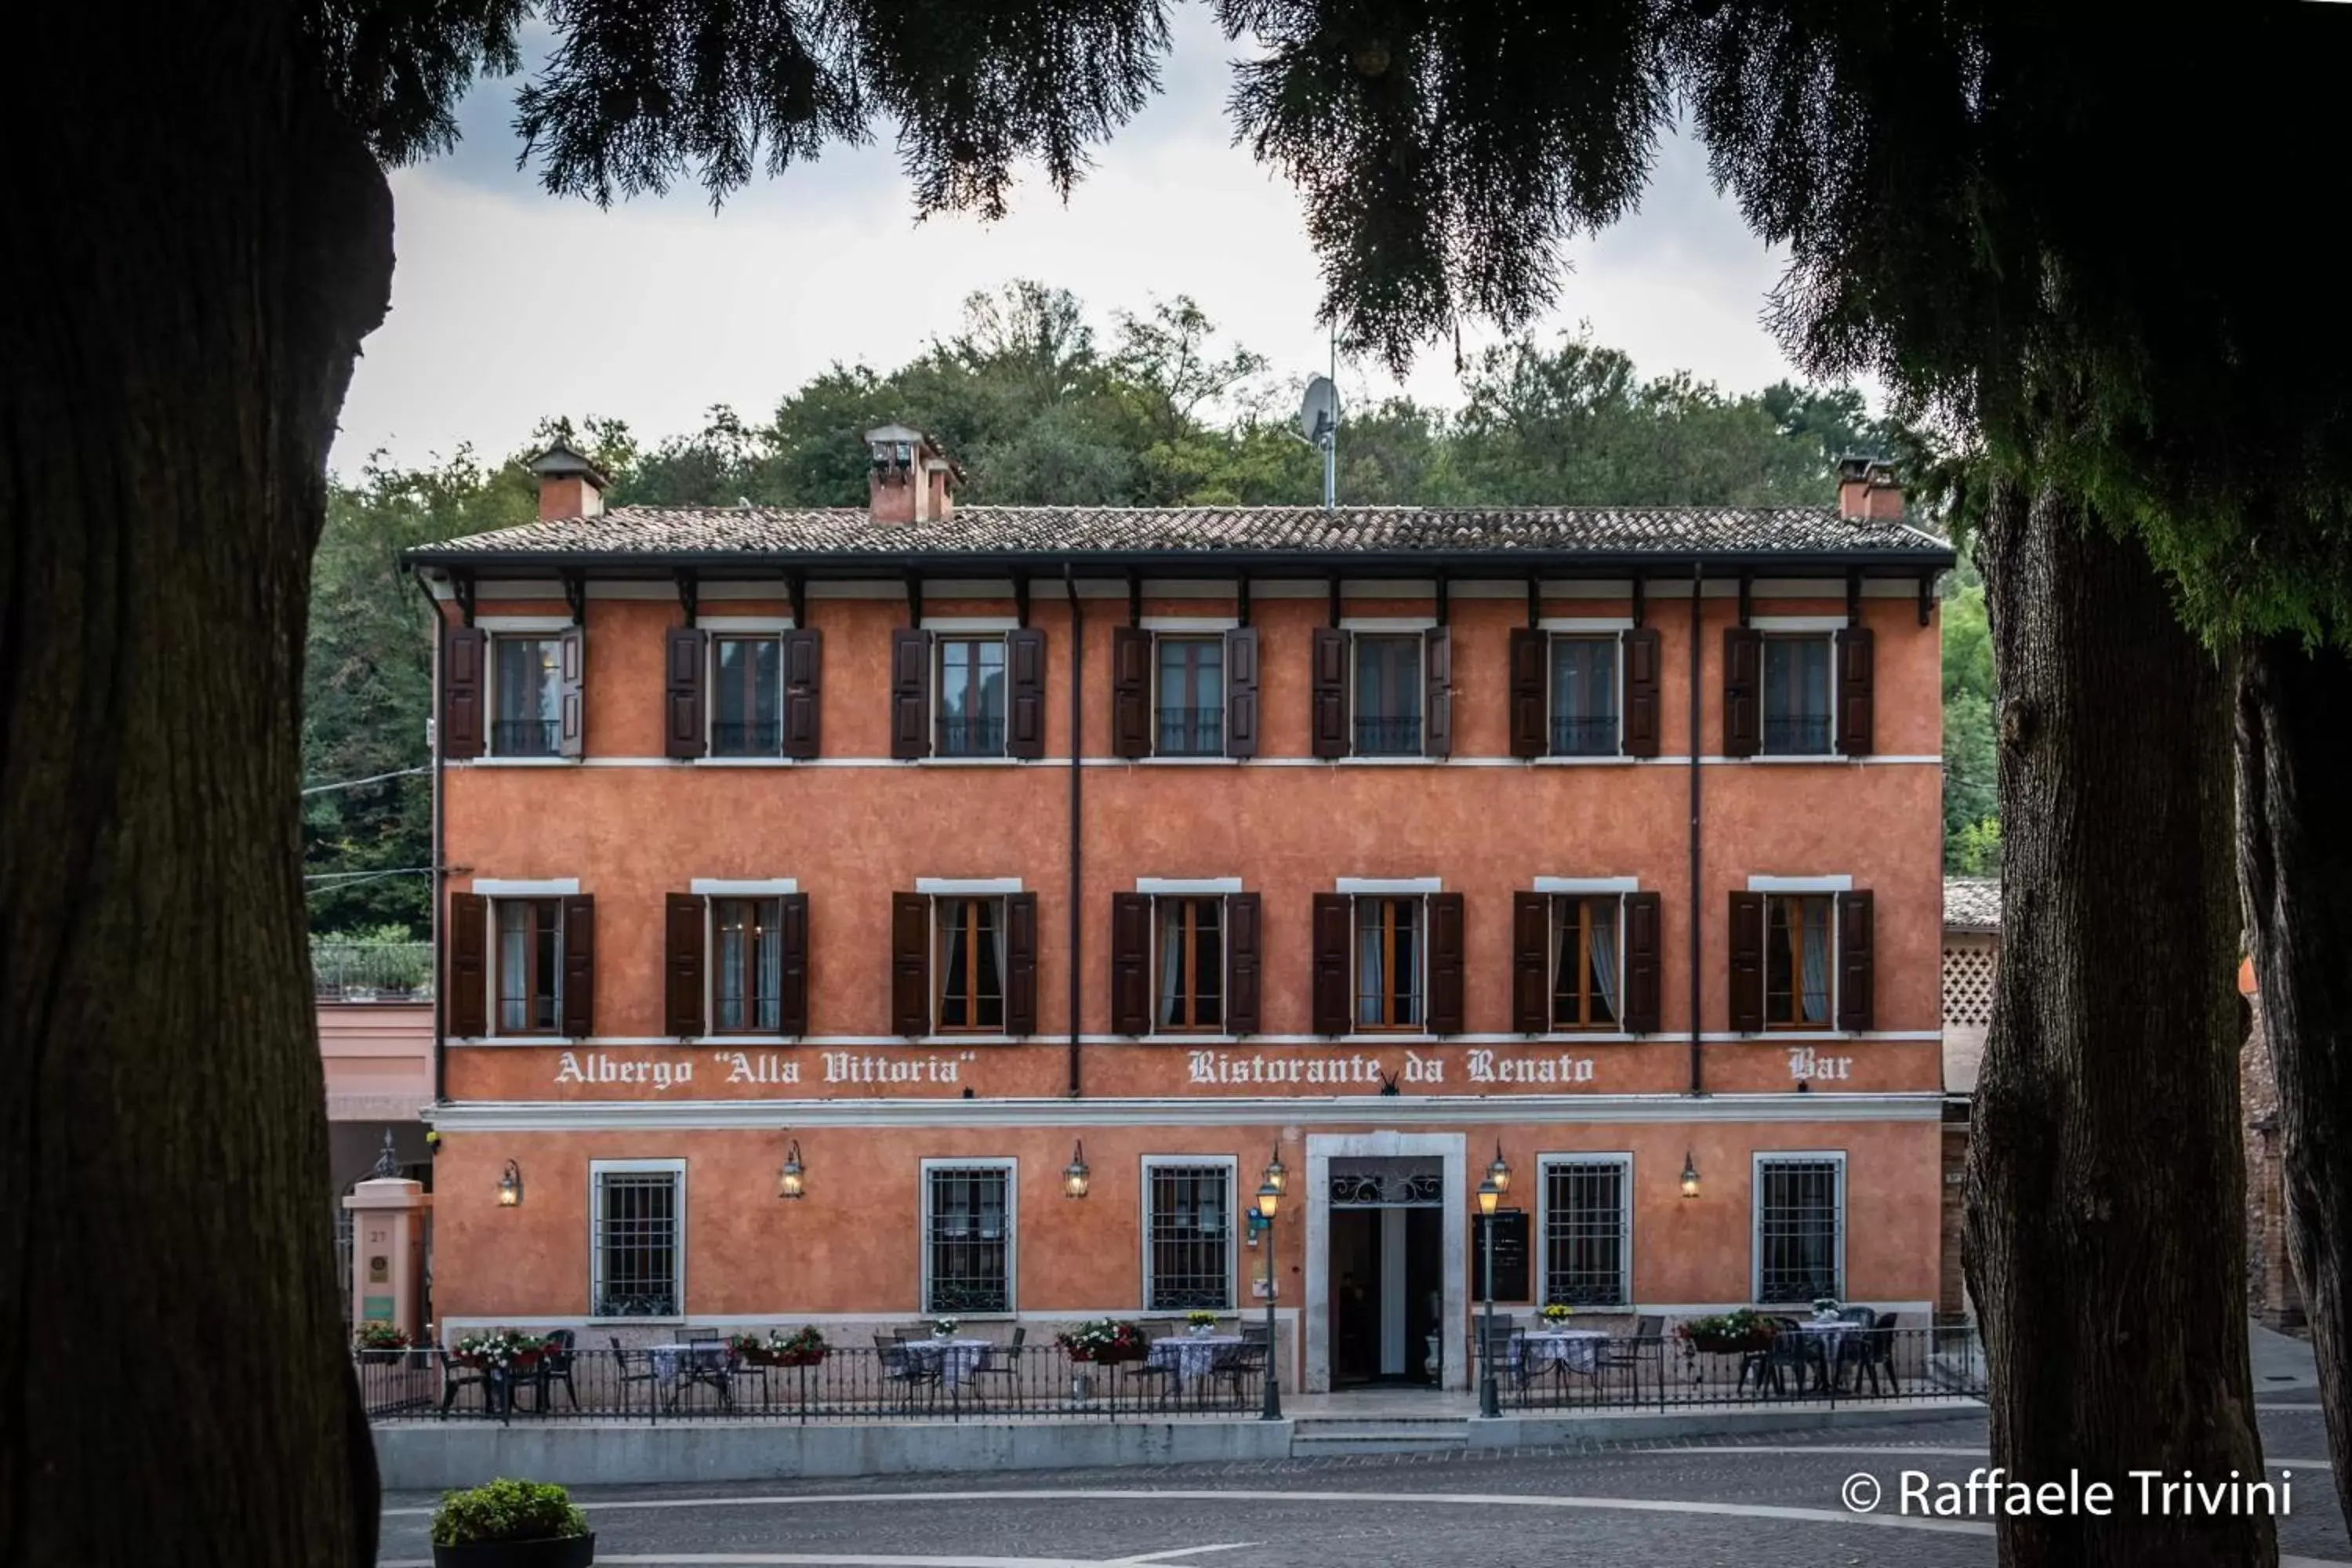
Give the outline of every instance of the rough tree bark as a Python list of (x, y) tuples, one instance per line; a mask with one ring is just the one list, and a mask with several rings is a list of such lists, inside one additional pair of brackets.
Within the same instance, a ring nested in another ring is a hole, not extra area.
[(2140, 1518), (2133, 1469), (2260, 1478), (2246, 1331), (2234, 970), (2239, 940), (2230, 819), (2232, 776), (2225, 683), (2214, 662), (2181, 627), (2141, 547), (2118, 541), (2053, 492), (1999, 497), (1981, 547), (2001, 702), (2000, 781), (2004, 844), (2002, 973), (1976, 1097), (1968, 1181), (1966, 1271), (1988, 1338), (1993, 1463), (2032, 1483), (2081, 1473), (2118, 1487), (2114, 1518), (2000, 1520), (2003, 1564), (2238, 1565), (2274, 1562), (2275, 1534), (2268, 1518)]
[(2352, 815), (2345, 811), (2346, 781), (2352, 776), (2352, 663), (2340, 649), (2307, 654), (2295, 638), (2253, 641), (2241, 650), (2237, 715), (2240, 871), (2271, 1058), (2278, 1088), (2290, 1248), (2313, 1332), (2338, 1498), (2352, 1498)]
[(339, 1329), (321, 1081), (308, 986), (298, 833), (298, 696), (310, 556), (323, 514), (323, 464), (360, 342), (386, 311), (392, 257), (390, 193), (364, 143), (326, 102), (289, 5), (136, 7), (112, 0), (37, 5), (10, 26), (12, 71), (0, 118), (9, 164), (9, 232), (0, 246), (0, 1562), (122, 1568), (173, 1564), (318, 1565), (373, 1560), (375, 1471)]

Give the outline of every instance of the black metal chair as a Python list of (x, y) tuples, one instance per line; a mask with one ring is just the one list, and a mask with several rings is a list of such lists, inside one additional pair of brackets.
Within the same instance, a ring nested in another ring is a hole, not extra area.
[(874, 1338), (882, 1383), (887, 1387), (895, 1387), (902, 1408), (912, 1410), (917, 1389), (928, 1389), (934, 1399), (944, 1376), (944, 1358), (926, 1355), (911, 1349), (908, 1339), (902, 1335), (876, 1332)]
[(1840, 1390), (1846, 1386), (1847, 1368), (1853, 1368), (1857, 1385), (1869, 1351), (1877, 1319), (1875, 1309), (1855, 1306), (1843, 1308), (1837, 1314), (1839, 1320), (1853, 1326), (1835, 1339), (1833, 1352), (1823, 1346), (1817, 1346), (1817, 1363), (1828, 1387)]
[(1262, 1333), (1255, 1340), (1245, 1338), (1241, 1344), (1220, 1347), (1212, 1359), (1208, 1375), (1214, 1384), (1232, 1387), (1232, 1403), (1222, 1408), (1237, 1409), (1245, 1407), (1245, 1398), (1251, 1387), (1263, 1388), (1271, 1352), (1270, 1337)]
[(1643, 1383), (1642, 1367), (1651, 1365), (1663, 1400), (1665, 1372), (1664, 1317), (1661, 1314), (1643, 1314), (1637, 1317), (1633, 1334), (1629, 1340), (1612, 1336), (1600, 1346), (1596, 1358), (1596, 1375), (1616, 1371), (1630, 1371), (1633, 1397), (1638, 1404)]
[(578, 1410), (579, 1403), (573, 1381), (574, 1331), (558, 1328), (548, 1334), (549, 1348), (535, 1365), (528, 1385), (533, 1392), (531, 1409), (536, 1413), (544, 1413), (550, 1408), (553, 1388), (559, 1384), (564, 1389), (572, 1410)]
[(483, 1410), (487, 1414), (497, 1414), (503, 1386), (488, 1365), (469, 1366), (460, 1363), (453, 1353), (446, 1351), (440, 1353), (444, 1392), (439, 1409), (440, 1415), (445, 1419), (459, 1392), (469, 1385), (482, 1389)]
[(992, 1349), (985, 1365), (967, 1370), (966, 1379), (975, 1384), (975, 1393), (987, 1385), (981, 1380), (998, 1380), (1004, 1384), (1008, 1398), (1017, 1403), (1021, 1389), (1021, 1375), (1025, 1347), (1026, 1325), (1015, 1324), (1009, 1344)]
[(1497, 1386), (1508, 1385), (1524, 1388), (1536, 1373), (1527, 1356), (1524, 1332), (1507, 1317), (1496, 1316), (1490, 1324), (1483, 1314), (1475, 1319), (1484, 1367), (1491, 1363)]
[(1775, 1329), (1772, 1343), (1763, 1350), (1752, 1350), (1742, 1353), (1735, 1394), (1745, 1392), (1752, 1376), (1759, 1394), (1769, 1384), (1774, 1394), (1788, 1394), (1787, 1373), (1795, 1373), (1798, 1393), (1804, 1390), (1809, 1357), (1805, 1338), (1793, 1318), (1775, 1317), (1765, 1320)]
[(614, 1363), (616, 1383), (619, 1389), (621, 1405), (625, 1413), (629, 1407), (629, 1384), (641, 1384), (647, 1385), (648, 1410), (657, 1397), (658, 1373), (649, 1351), (625, 1349), (617, 1335), (609, 1335), (609, 1340)]
[(1899, 1394), (1901, 1391), (1896, 1377), (1895, 1352), (1899, 1314), (1888, 1313), (1879, 1317), (1867, 1331), (1861, 1336), (1855, 1363), (1856, 1393), (1863, 1376), (1868, 1377), (1874, 1396), (1881, 1393), (1880, 1378), (1883, 1371), (1886, 1393)]
[(1169, 1403), (1181, 1386), (1180, 1366), (1174, 1362), (1155, 1361), (1151, 1357), (1152, 1350), (1164, 1336), (1154, 1336), (1148, 1328), (1142, 1331), (1144, 1354), (1140, 1358), (1126, 1363), (1120, 1369), (1121, 1382), (1125, 1386), (1152, 1385), (1158, 1388), (1158, 1402), (1162, 1405)]

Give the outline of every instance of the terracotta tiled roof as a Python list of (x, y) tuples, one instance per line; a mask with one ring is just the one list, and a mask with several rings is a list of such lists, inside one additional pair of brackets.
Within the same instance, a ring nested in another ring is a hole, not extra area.
[(469, 557), (537, 553), (611, 555), (955, 554), (1167, 553), (1250, 554), (1544, 552), (1647, 553), (1874, 554), (1930, 567), (1949, 563), (1951, 546), (1931, 533), (1898, 521), (1842, 519), (1832, 507), (1746, 508), (1077, 507), (958, 506), (950, 520), (908, 525), (875, 524), (863, 509), (673, 508), (624, 506), (590, 519), (543, 521), (453, 540), (409, 552), (414, 560), (460, 563)]
[(1998, 879), (1972, 877), (1948, 877), (1944, 883), (1944, 926), (1948, 931), (1998, 931), (2000, 926), (2000, 884)]

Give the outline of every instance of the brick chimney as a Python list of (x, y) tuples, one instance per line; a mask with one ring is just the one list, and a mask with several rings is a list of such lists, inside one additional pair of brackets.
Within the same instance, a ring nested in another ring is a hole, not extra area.
[(911, 525), (949, 519), (952, 514), (952, 489), (963, 479), (963, 470), (946, 457), (936, 443), (919, 432), (899, 425), (888, 425), (866, 432), (871, 460), (869, 475), (869, 517), (877, 523)]
[(1841, 518), (1848, 520), (1900, 521), (1904, 514), (1904, 493), (1896, 479), (1893, 465), (1885, 459), (1849, 456), (1839, 459), (1838, 507)]
[(531, 471), (540, 478), (539, 516), (541, 521), (586, 518), (601, 515), (604, 510), (604, 492), (609, 482), (608, 477), (587, 458), (559, 441), (530, 463)]

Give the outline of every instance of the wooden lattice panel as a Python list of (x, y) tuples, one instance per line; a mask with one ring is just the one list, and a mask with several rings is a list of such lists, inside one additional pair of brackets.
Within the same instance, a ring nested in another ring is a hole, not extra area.
[(1997, 975), (1997, 953), (1992, 946), (1947, 946), (1943, 950), (1942, 967), (1943, 1017), (1947, 1027), (1983, 1027), (1990, 1023)]

